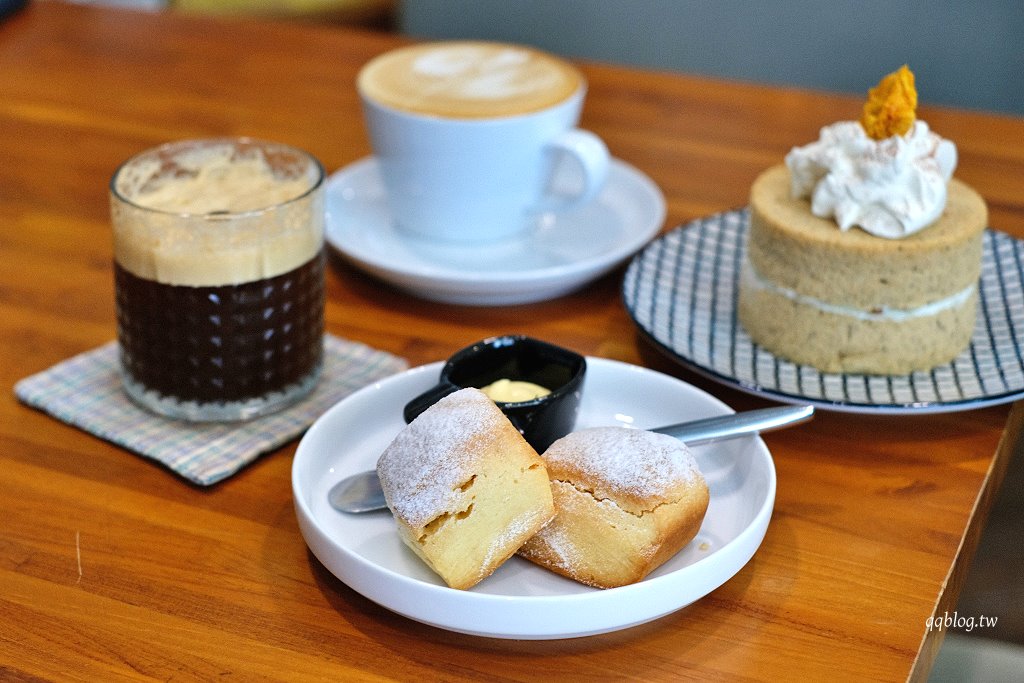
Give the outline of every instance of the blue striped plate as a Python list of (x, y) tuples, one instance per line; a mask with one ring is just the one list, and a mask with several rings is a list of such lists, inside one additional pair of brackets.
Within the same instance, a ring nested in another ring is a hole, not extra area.
[(1024, 396), (1024, 359), (1019, 342), (1024, 337), (1024, 242), (989, 228), (984, 235), (984, 251), (977, 323), (970, 346), (951, 362), (928, 371), (899, 376), (828, 373), (781, 359), (753, 343), (735, 317), (740, 265), (745, 254), (749, 209), (741, 209), (717, 214), (680, 226), (651, 243), (632, 260), (624, 277), (623, 294), (627, 311), (642, 331), (669, 356), (705, 376), (750, 393), (793, 403), (811, 403), (821, 408), (845, 412), (892, 413), (951, 412), (1010, 402)]

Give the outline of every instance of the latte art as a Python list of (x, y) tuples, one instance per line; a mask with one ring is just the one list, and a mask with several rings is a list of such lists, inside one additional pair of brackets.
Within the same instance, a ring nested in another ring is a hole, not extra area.
[(417, 113), (452, 118), (484, 118), (509, 116), (537, 111), (560, 103), (577, 91), (583, 84), (583, 77), (572, 65), (545, 53), (521, 46), (482, 42), (445, 42), (414, 46), (387, 53), (370, 62), (360, 73), (358, 87), (364, 96), (384, 106)]
[(474, 100), (478, 99), (493, 100), (541, 93), (550, 88), (558, 86), (561, 73), (547, 68), (526, 51), (516, 48), (501, 48), (497, 51), (478, 46), (456, 46), (429, 52), (416, 59), (412, 65), (413, 73), (430, 81), (435, 89), (430, 93), (431, 97), (445, 96), (453, 99)]

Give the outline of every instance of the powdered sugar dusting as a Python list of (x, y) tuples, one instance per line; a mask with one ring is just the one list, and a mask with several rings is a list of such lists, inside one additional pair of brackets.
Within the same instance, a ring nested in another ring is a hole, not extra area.
[(610, 494), (621, 493), (641, 498), (665, 495), (681, 482), (691, 483), (700, 475), (695, 460), (687, 445), (672, 437), (643, 430), (620, 427), (597, 427), (574, 432), (553, 443), (543, 455), (544, 460), (553, 468), (563, 467), (577, 469), (588, 474), (608, 488)]
[(528, 510), (512, 520), (504, 530), (492, 539), (488, 545), (486, 555), (482, 563), (482, 567), (496, 567), (515, 552), (518, 548), (538, 525), (538, 513), (533, 510)]
[(579, 548), (567, 527), (561, 524), (550, 524), (539, 533), (550, 554), (545, 556), (546, 560), (552, 564), (554, 568), (560, 569), (572, 576), (578, 576), (581, 572), (584, 565), (583, 558)]
[(413, 528), (421, 528), (440, 514), (451, 511), (457, 502), (458, 488), (472, 476), (491, 433), (504, 417), (492, 401), (479, 390), (470, 388), (458, 391), (440, 400), (410, 423), (383, 452), (377, 463), (377, 470), (387, 502), (394, 515)]

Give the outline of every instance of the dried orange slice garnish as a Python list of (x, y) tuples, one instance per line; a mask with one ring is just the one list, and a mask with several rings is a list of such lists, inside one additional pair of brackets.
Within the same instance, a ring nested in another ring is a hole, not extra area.
[(913, 72), (904, 64), (900, 69), (884, 77), (877, 86), (869, 90), (868, 98), (864, 106), (860, 122), (868, 136), (876, 140), (882, 140), (893, 136), (906, 134), (914, 124), (917, 99)]

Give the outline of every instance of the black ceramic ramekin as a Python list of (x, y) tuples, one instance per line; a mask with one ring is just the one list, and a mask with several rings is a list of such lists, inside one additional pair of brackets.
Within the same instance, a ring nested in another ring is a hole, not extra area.
[(558, 346), (520, 335), (504, 335), (483, 340), (461, 350), (451, 356), (441, 370), (438, 385), (412, 400), (405, 406), (404, 417), (408, 423), (441, 398), (460, 389), (470, 387), (482, 388), (500, 379), (531, 382), (549, 389), (551, 393), (531, 400), (518, 402), (496, 402), (496, 404), (537, 452), (543, 452), (552, 442), (570, 432), (574, 427), (579, 410), (587, 364), (583, 356)]

